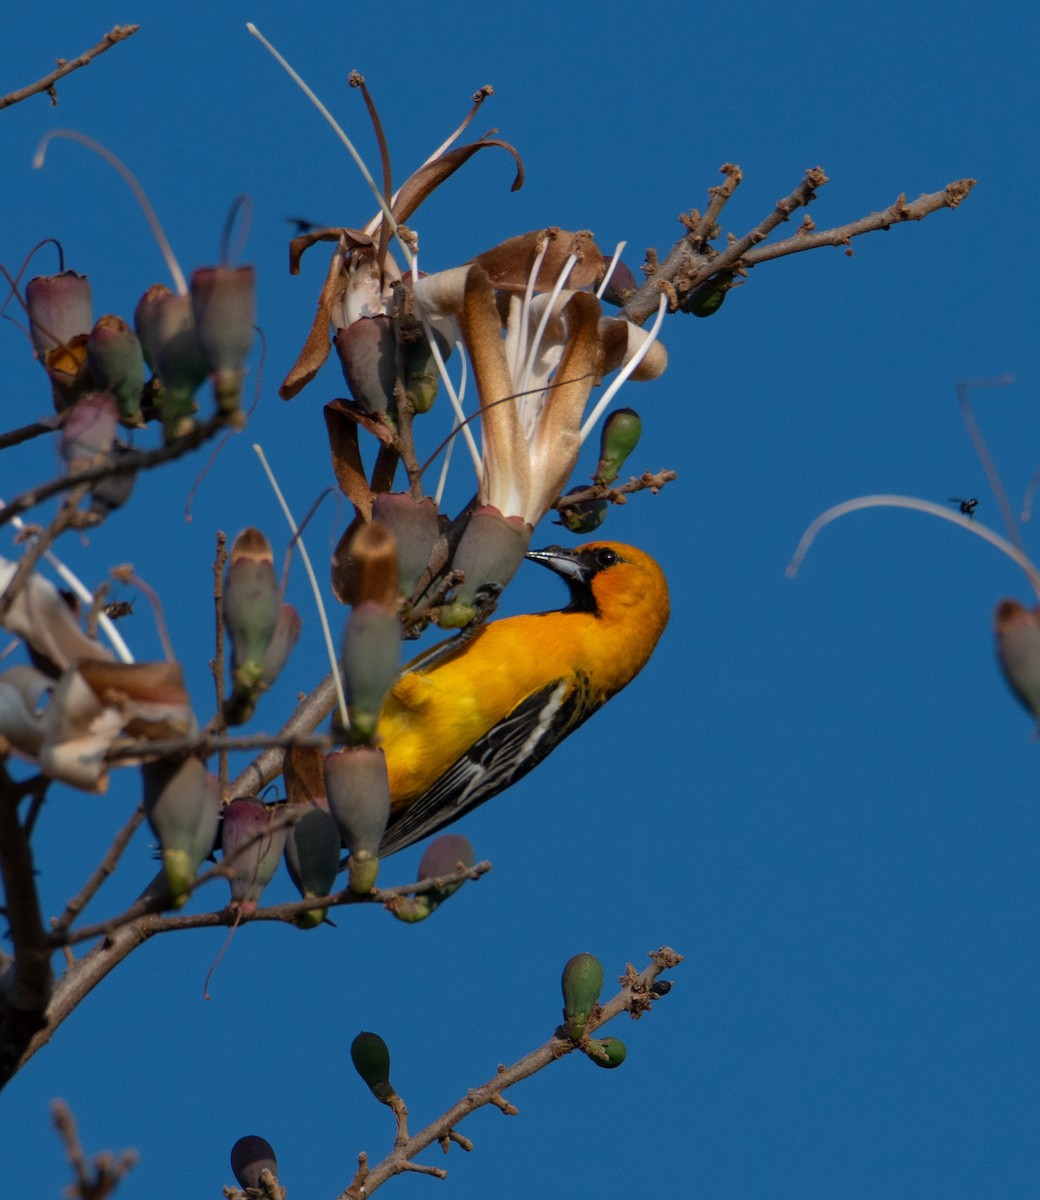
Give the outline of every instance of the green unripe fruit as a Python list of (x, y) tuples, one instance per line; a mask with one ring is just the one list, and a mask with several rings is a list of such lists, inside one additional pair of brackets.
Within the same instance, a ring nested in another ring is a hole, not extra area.
[(612, 413), (605, 423), (601, 435), (600, 457), (594, 477), (595, 483), (602, 486), (611, 484), (616, 478), (625, 461), (637, 446), (642, 431), (642, 422), (638, 414), (631, 408), (621, 408)]
[(724, 271), (694, 291), (688, 298), (685, 305), (686, 310), (698, 317), (705, 318), (716, 313), (723, 303), (734, 277), (732, 272)]
[(390, 1068), (390, 1055), (386, 1043), (378, 1034), (362, 1031), (356, 1036), (351, 1045), (350, 1053), (353, 1064), (358, 1073), (377, 1099), (386, 1102), (396, 1094), (389, 1080)]
[(584, 1049), (588, 1057), (597, 1065), (605, 1069), (612, 1069), (620, 1066), (627, 1056), (627, 1051), (623, 1042), (619, 1038), (610, 1037), (603, 1039), (592, 1039)]
[(604, 980), (603, 966), (596, 957), (588, 953), (581, 953), (571, 958), (564, 967), (561, 982), (564, 1001), (564, 1025), (568, 1037), (575, 1041), (580, 1040), (593, 1010), (598, 1001)]

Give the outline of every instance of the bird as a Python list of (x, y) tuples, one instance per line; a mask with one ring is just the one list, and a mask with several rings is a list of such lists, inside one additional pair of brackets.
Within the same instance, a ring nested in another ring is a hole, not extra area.
[(502, 618), (462, 634), (423, 653), (406, 666), (392, 686), (381, 711), (376, 732), (386, 755), (392, 810), (379, 852), (384, 858), (437, 831), (504, 790), (539, 764), (558, 744), (636, 677), (647, 663), (667, 623), (670, 609), (667, 582), (659, 565), (646, 552), (621, 543), (596, 541), (571, 549), (556, 545), (527, 553), (526, 557), (561, 576), (570, 589), (570, 603), (560, 610)]

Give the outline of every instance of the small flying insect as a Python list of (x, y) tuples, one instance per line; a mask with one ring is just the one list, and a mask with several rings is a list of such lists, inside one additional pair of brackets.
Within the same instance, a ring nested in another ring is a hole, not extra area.
[(975, 511), (979, 502), (977, 498), (971, 498), (949, 497), (950, 502), (959, 504), (959, 511), (970, 519), (973, 519)]
[(133, 615), (133, 600), (129, 601), (116, 601), (105, 604), (103, 610), (106, 616), (111, 620), (116, 621), (127, 617)]
[(293, 216), (284, 218), (290, 225), (294, 226), (296, 235), (301, 236), (311, 232), (317, 229), (327, 228), (305, 217)]

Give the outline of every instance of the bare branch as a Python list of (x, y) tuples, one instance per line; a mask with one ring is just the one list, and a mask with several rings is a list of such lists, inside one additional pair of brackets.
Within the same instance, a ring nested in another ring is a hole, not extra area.
[(104, 857), (79, 893), (69, 900), (62, 915), (52, 922), (51, 939), (61, 938), (108, 878), (113, 874), (120, 858), (144, 818), (144, 808), (139, 805), (130, 818), (116, 836)]
[[(580, 1044), (558, 1034), (509, 1067), (500, 1067), (494, 1076), (484, 1084), (471, 1090), (435, 1121), (400, 1145), (375, 1167), (369, 1168), (365, 1155), (353, 1182), (336, 1200), (356, 1200), (369, 1195), (390, 1178), (409, 1168), (410, 1160), (435, 1142), (445, 1143), (459, 1123), (473, 1112), (488, 1105), (499, 1107), (510, 1116), (518, 1111), (501, 1096), (505, 1090), (580, 1048)], [(636, 1019), (646, 1011), (657, 997), (650, 989), (661, 972), (672, 968), (682, 961), (682, 957), (667, 947), (650, 954), (651, 964), (641, 975), (629, 966), (624, 977), (622, 990), (595, 1014), (588, 1027), (590, 1033), (624, 1011), (628, 1011)]]
[(74, 1117), (65, 1102), (59, 1099), (52, 1102), (51, 1109), (54, 1124), (65, 1146), (66, 1154), (74, 1174), (73, 1184), (65, 1190), (65, 1194), (78, 1200), (104, 1200), (114, 1192), (118, 1184), (138, 1162), (138, 1156), (135, 1150), (124, 1150), (118, 1159), (106, 1152), (95, 1156), (92, 1163), (88, 1164), (79, 1137)]
[(17, 807), (21, 792), (4, 767), (0, 765), (0, 876), (3, 880), (6, 916), (14, 952), (0, 981), (0, 1087), (15, 1073), (17, 1064), (34, 1034), (45, 1024), (44, 1014), (52, 993), (53, 979), (50, 963), (51, 949), (41, 913), (29, 836), (19, 819)]
[(233, 427), (236, 414), (224, 414), (218, 412), (183, 436), (152, 450), (125, 453), (115, 461), (71, 475), (61, 476), (20, 495), (0, 509), (0, 527), (52, 496), (83, 485), (90, 485), (104, 479), (153, 467), (179, 458), (193, 450), (230, 425)]
[[(713, 231), (703, 218), (695, 223), (686, 218), (688, 232), (675, 243), (662, 263), (653, 252), (648, 252), (648, 279), (627, 301), (620, 315), (640, 324), (657, 309), (661, 288), (668, 290), (674, 306), (681, 309), (686, 298), (721, 271), (742, 272), (764, 261), (824, 246), (847, 246), (854, 237), (910, 220), (919, 220), (943, 208), (956, 208), (967, 196), (976, 182), (973, 178), (954, 181), (939, 192), (923, 196), (908, 205), (904, 195), (886, 209), (824, 231), (816, 231), (808, 217), (796, 235), (770, 245), (760, 245), (776, 227), (814, 199), (818, 188), (827, 182), (827, 176), (819, 166), (807, 172), (802, 182), (750, 231), (741, 238), (732, 238), (727, 248), (719, 252), (704, 240)], [(739, 180), (739, 169), (726, 163), (727, 183), (711, 190), (713, 198), (707, 213), (718, 211), (735, 188), (734, 178)]]
[(613, 504), (621, 505), (627, 503), (627, 496), (645, 490), (650, 490), (655, 494), (668, 484), (678, 478), (677, 471), (665, 469), (655, 473), (647, 471), (638, 477), (633, 477), (625, 484), (618, 486), (602, 486), (593, 484), (581, 491), (570, 493), (559, 498), (553, 507), (558, 512), (593, 500), (604, 499)]
[(110, 48), (138, 32), (139, 25), (130, 25), (116, 26), (105, 35), (99, 43), (72, 60), (58, 59), (57, 69), (31, 84), (0, 97), (0, 110), (43, 92), (50, 94), (52, 107), (57, 105), (57, 93), (55, 85), (62, 78), (87, 65)]
[(852, 238), (870, 232), (889, 229), (892, 225), (911, 220), (918, 221), (943, 208), (955, 208), (965, 199), (977, 182), (973, 179), (962, 179), (949, 184), (942, 191), (922, 196), (908, 205), (903, 194), (888, 208), (844, 225), (823, 231), (799, 232), (792, 237), (768, 246), (762, 246), (748, 252), (741, 261), (741, 267), (751, 267), (768, 260), (823, 246), (847, 246)]

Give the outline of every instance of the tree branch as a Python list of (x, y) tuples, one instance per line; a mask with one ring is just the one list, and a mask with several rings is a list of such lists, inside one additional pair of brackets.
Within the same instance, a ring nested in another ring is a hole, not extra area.
[(17, 807), (22, 792), (0, 765), (0, 877), (3, 881), (6, 915), (14, 951), (0, 980), (0, 1087), (14, 1074), (21, 1058), (35, 1033), (45, 1024), (45, 1010), (52, 995), (53, 979), (50, 963), (52, 951), (41, 913), (29, 836), (19, 819)]
[(193, 450), (233, 422), (233, 415), (223, 414), (218, 412), (183, 436), (152, 450), (126, 453), (114, 461), (70, 475), (61, 476), (21, 494), (0, 509), (0, 527), (54, 495), (82, 485), (90, 485), (104, 479), (145, 469), (179, 458)]
[(0, 97), (0, 110), (43, 92), (50, 93), (52, 107), (57, 105), (57, 95), (55, 84), (61, 79), (91, 62), (113, 46), (135, 34), (139, 30), (139, 25), (128, 25), (116, 26), (105, 35), (99, 43), (72, 60), (58, 59), (57, 69), (31, 84)]
[(816, 231), (808, 216), (798, 234), (767, 246), (760, 245), (778, 225), (787, 220), (794, 211), (811, 203), (818, 189), (829, 180), (820, 167), (808, 171), (800, 184), (745, 236), (731, 239), (724, 251), (715, 250), (706, 239), (718, 231), (706, 217), (717, 215), (740, 181), (740, 169), (728, 163), (721, 170), (727, 175), (727, 183), (711, 189), (712, 199), (704, 219), (685, 219), (689, 231), (675, 243), (662, 263), (649, 252), (647, 281), (626, 301), (620, 315), (641, 325), (657, 308), (662, 287), (669, 291), (675, 308), (682, 308), (684, 300), (720, 271), (741, 272), (767, 260), (824, 246), (847, 246), (852, 238), (910, 220), (919, 220), (941, 209), (958, 207), (975, 185), (975, 179), (961, 179), (948, 184), (942, 191), (928, 194), (909, 204), (902, 195), (889, 208), (824, 231)]
[[(515, 1115), (518, 1110), (503, 1099), (502, 1092), (580, 1048), (580, 1044), (558, 1033), (547, 1042), (509, 1067), (500, 1067), (494, 1076), (481, 1086), (470, 1090), (438, 1119), (394, 1149), (389, 1155), (370, 1170), (365, 1156), (352, 1183), (336, 1200), (358, 1200), (369, 1195), (391, 1177), (409, 1168), (411, 1159), (435, 1142), (443, 1143), (453, 1135), (455, 1126), (472, 1113), (488, 1105), (499, 1107), (508, 1115)], [(653, 983), (663, 971), (673, 968), (682, 961), (682, 956), (666, 947), (651, 954), (651, 965), (639, 975), (630, 964), (622, 981), (622, 990), (595, 1013), (588, 1023), (587, 1033), (591, 1033), (625, 1010), (636, 1020), (649, 1009), (657, 997), (651, 990)]]

